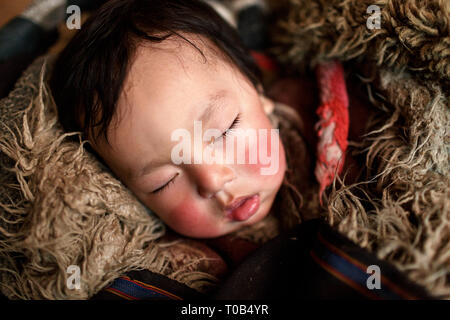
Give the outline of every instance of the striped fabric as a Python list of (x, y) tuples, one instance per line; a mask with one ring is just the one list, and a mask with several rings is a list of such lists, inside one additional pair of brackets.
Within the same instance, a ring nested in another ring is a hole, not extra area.
[(181, 298), (173, 294), (159, 288), (142, 282), (137, 280), (133, 280), (127, 276), (121, 276), (115, 280), (110, 286), (104, 290), (127, 300), (144, 300), (153, 299), (176, 300), (181, 300)]
[(312, 259), (325, 270), (330, 274), (354, 289), (369, 299), (385, 299), (389, 300), (412, 299), (417, 299), (419, 298), (407, 292), (395, 284), (394, 281), (382, 273), (380, 274), (381, 289), (370, 290), (367, 285), (367, 281), (371, 274), (366, 272), (369, 266), (361, 261), (361, 260), (351, 256), (325, 239), (323, 235), (319, 232), (316, 244), (310, 252)]

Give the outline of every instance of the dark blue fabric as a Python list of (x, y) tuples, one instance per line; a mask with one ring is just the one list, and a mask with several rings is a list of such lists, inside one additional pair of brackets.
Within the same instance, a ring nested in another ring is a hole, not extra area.
[[(277, 237), (264, 245), (249, 256), (224, 282), (214, 295), (214, 299), (273, 299), (277, 300), (292, 299), (348, 299), (352, 300), (383, 299), (429, 299), (430, 297), (422, 287), (409, 281), (406, 276), (389, 263), (377, 259), (375, 255), (360, 247), (341, 235), (319, 219), (304, 222), (293, 230)], [(362, 266), (376, 265), (380, 267), (382, 276), (391, 281), (402, 292), (407, 293), (402, 297), (393, 292), (382, 283), (381, 289), (368, 290), (366, 283), (369, 275), (343, 256), (347, 256)], [(351, 285), (319, 263), (314, 258), (314, 254), (322, 259), (336, 271), (358, 283), (367, 290), (357, 290)], [(321, 241), (321, 237), (338, 249), (335, 253)]]
[(35, 53), (40, 47), (46, 35), (45, 31), (38, 25), (25, 18), (17, 17), (8, 22), (7, 24), (0, 29), (0, 62), (3, 62), (20, 55), (27, 55)]
[(146, 288), (126, 279), (118, 278), (108, 287), (114, 289), (115, 289), (123, 293), (136, 299), (145, 299), (166, 298), (170, 298), (168, 296), (153, 290), (150, 288)]
[(387, 299), (391, 300), (404, 299), (394, 292), (390, 290), (386, 285), (382, 284), (380, 289), (375, 289), (371, 290), (367, 289), (367, 280), (370, 275), (364, 270), (352, 263), (344, 257), (332, 251), (328, 248), (319, 240), (316, 245), (312, 251), (315, 254), (335, 271), (346, 277), (360, 286), (362, 290), (365, 290), (369, 293), (377, 296), (381, 299)]
[(137, 299), (146, 300), (174, 300), (174, 298), (161, 293), (150, 288), (143, 288), (136, 284), (129, 281), (128, 279), (156, 287), (178, 297), (183, 300), (192, 300), (205, 299), (205, 297), (194, 289), (190, 288), (183, 284), (162, 275), (154, 273), (148, 270), (128, 271), (124, 276), (117, 279), (108, 287), (102, 290), (90, 299), (95, 300), (120, 300), (125, 298), (111, 292), (111, 289), (121, 291), (118, 293), (124, 293)]

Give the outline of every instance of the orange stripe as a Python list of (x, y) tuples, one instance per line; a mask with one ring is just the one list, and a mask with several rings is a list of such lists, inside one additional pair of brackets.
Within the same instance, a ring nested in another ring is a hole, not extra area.
[(375, 295), (367, 290), (367, 289), (358, 284), (358, 283), (347, 277), (332, 267), (324, 261), (320, 259), (311, 249), (310, 254), (315, 261), (327, 271), (333, 275), (359, 292), (369, 297), (370, 298), (378, 300), (381, 299), (379, 296)]
[(105, 290), (119, 296), (128, 300), (138, 300), (137, 298), (133, 297), (130, 296), (114, 288), (106, 288)]
[(171, 293), (159, 288), (153, 286), (134, 279), (132, 280), (130, 277), (126, 276), (121, 276), (120, 278), (134, 283), (144, 288), (148, 288), (153, 290), (159, 293), (167, 295), (179, 300), (181, 300), (183, 299)]
[(171, 297), (178, 300), (183, 300), (180, 297), (166, 291), (148, 284), (142, 282), (137, 280), (132, 280), (129, 278), (125, 280), (127, 280), (136, 284), (144, 288), (149, 288), (157, 292)]
[[(367, 265), (363, 264), (359, 261), (354, 259), (341, 250), (330, 243), (322, 237), (321, 233), (318, 234), (318, 239), (326, 246), (332, 251), (348, 261), (358, 267), (362, 270), (367, 273)], [(411, 300), (416, 300), (419, 299), (415, 296), (410, 294), (399, 287), (393, 283), (381, 273), (381, 281), (388, 286), (391, 290), (404, 297)]]

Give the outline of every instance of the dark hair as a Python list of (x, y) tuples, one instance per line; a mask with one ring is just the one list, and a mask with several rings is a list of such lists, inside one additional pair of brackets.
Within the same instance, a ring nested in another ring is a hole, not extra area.
[[(196, 34), (205, 37), (221, 50), (256, 87), (260, 82), (259, 71), (252, 58), (242, 44), (236, 31), (207, 4), (199, 0), (109, 0), (89, 17), (80, 30), (60, 54), (55, 63), (53, 72), (50, 79), (50, 87), (58, 109), (59, 120), (66, 131), (81, 131), (85, 137), (92, 136), (94, 140), (102, 133), (108, 142), (107, 129), (111, 122), (116, 109), (116, 105), (137, 46), (141, 41), (160, 42), (171, 36), (177, 36), (196, 46), (180, 33)], [(99, 129), (95, 135), (94, 130), (97, 125)]]

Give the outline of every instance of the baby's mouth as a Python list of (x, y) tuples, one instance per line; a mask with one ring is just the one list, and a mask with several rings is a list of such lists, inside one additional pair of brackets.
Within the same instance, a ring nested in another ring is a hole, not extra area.
[(250, 196), (241, 197), (235, 200), (229, 205), (226, 206), (225, 211), (228, 218), (229, 216), (232, 220), (239, 221), (243, 221), (247, 220), (251, 217), (258, 211), (260, 204), (260, 198), (259, 194), (255, 194)]

